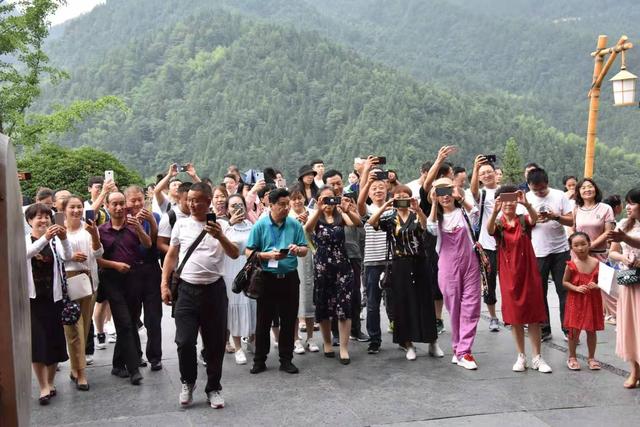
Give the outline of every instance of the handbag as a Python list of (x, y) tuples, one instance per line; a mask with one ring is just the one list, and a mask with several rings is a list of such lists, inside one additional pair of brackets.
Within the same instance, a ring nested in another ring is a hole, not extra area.
[[(244, 292), (248, 297), (253, 298), (247, 294), (249, 294), (257, 297), (256, 294), (259, 294), (259, 290), (255, 286), (255, 281), (254, 277), (262, 271), (262, 267), (258, 255), (258, 250), (253, 250), (247, 259), (245, 264), (235, 277), (232, 286), (232, 292), (237, 294)], [(254, 287), (251, 286), (252, 279), (254, 279)]]
[(379, 284), (380, 289), (385, 290), (390, 290), (393, 286), (393, 280), (391, 264), (391, 256), (392, 248), (391, 241), (392, 237), (390, 231), (387, 231), (386, 248), (385, 265), (385, 269), (380, 277)]
[(488, 275), (491, 271), (491, 264), (487, 255), (480, 243), (477, 240), (472, 226), (469, 218), (463, 207), (461, 209), (463, 216), (471, 234), (475, 252), (478, 258), (480, 266), (482, 295), (485, 297), (488, 295)]
[(58, 270), (61, 276), (61, 285), (63, 297), (62, 300), (63, 304), (63, 308), (61, 312), (61, 320), (63, 324), (68, 326), (75, 325), (80, 318), (81, 312), (79, 304), (71, 300), (68, 294), (67, 278), (64, 266), (57, 254), (55, 238), (51, 239), (51, 243), (53, 250), (53, 255), (58, 267)]
[(640, 284), (640, 269), (636, 268), (631, 269), (623, 270), (616, 270), (616, 278), (618, 285), (625, 286), (632, 286)]
[[(207, 232), (203, 229), (201, 232), (188, 249), (184, 257), (177, 270), (171, 273), (170, 284), (170, 290), (172, 298), (172, 306), (174, 307), (178, 299), (179, 289), (180, 276), (182, 271), (186, 264), (186, 263), (197, 247), (204, 238)], [(172, 317), (173, 315), (173, 308), (172, 310)]]
[(91, 280), (89, 276), (85, 273), (82, 273), (73, 277), (67, 278), (67, 291), (69, 298), (73, 301), (83, 298), (92, 294), (93, 290)]

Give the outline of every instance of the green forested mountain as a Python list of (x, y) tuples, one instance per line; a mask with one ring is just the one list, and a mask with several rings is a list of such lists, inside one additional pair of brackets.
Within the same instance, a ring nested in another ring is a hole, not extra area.
[[(566, 173), (576, 174), (582, 170), (583, 138), (557, 131), (513, 103), (513, 97), (484, 93), (480, 97), (451, 85), (423, 83), (334, 44), (323, 37), (337, 22), (301, 1), (237, 1), (235, 5), (252, 6), (257, 14), (269, 4), (271, 13), (316, 23), (318, 33), (300, 32), (285, 26), (261, 23), (208, 6), (202, 0), (128, 1), (114, 0), (66, 26), (65, 34), (52, 41), (50, 51), (53, 62), (68, 69), (72, 79), (46, 91), (38, 108), (45, 109), (52, 103), (112, 94), (121, 96), (131, 108), (131, 114), (98, 117), (75, 134), (62, 138), (66, 145), (93, 145), (116, 153), (118, 157), (147, 176), (165, 169), (169, 162), (194, 161), (203, 174), (219, 178), (228, 163), (237, 163), (243, 168), (277, 165), (290, 172), (313, 157), (323, 157), (328, 164), (347, 170), (353, 158), (371, 153), (386, 154), (392, 167), (415, 171), (424, 160), (433, 158), (440, 144), (456, 144), (462, 148), (456, 162), (468, 162), (476, 153), (501, 152), (508, 137), (515, 136), (525, 159), (542, 162), (556, 180)], [(598, 178), (607, 189), (624, 190), (638, 177), (639, 159), (618, 149), (599, 148), (598, 157)]]

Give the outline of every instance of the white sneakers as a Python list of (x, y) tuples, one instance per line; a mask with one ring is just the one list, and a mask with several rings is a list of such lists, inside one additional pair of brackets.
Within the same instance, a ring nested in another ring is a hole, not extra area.
[(552, 372), (552, 368), (546, 363), (540, 354), (532, 358), (532, 369), (537, 370), (542, 373), (550, 373)]
[(471, 354), (467, 353), (468, 354), (463, 355), (463, 357), (459, 358), (457, 362), (457, 365), (469, 370), (475, 370), (479, 367), (478, 366), (474, 358)]
[(188, 384), (184, 383), (183, 382), (181, 391), (179, 397), (180, 404), (183, 406), (186, 406), (191, 404), (193, 400), (193, 391), (196, 387), (196, 384)]
[(236, 350), (234, 354), (236, 364), (241, 365), (243, 365), (247, 363), (247, 358), (245, 353), (241, 348), (237, 350)]
[(515, 372), (523, 372), (527, 369), (528, 365), (527, 360), (525, 354), (519, 352), (518, 357), (516, 362), (511, 369)]
[(433, 357), (437, 357), (440, 358), (444, 357), (444, 353), (437, 342), (433, 342), (435, 343), (430, 343), (428, 349), (428, 354)]
[(299, 354), (303, 354), (305, 353), (305, 349), (300, 339), (296, 339), (294, 345), (294, 353)]
[(211, 408), (218, 409), (224, 408), (225, 403), (221, 393), (220, 391), (212, 391), (208, 393), (207, 394), (207, 400), (210, 404)]
[(454, 354), (452, 357), (451, 362), (452, 364), (457, 365), (458, 363), (458, 359), (456, 355)]
[(407, 348), (406, 356), (407, 360), (412, 361), (414, 361), (416, 358), (416, 354), (415, 347), (413, 346), (411, 346)]
[(306, 342), (306, 345), (309, 351), (312, 352), (319, 352), (320, 350), (320, 349), (316, 342), (312, 339), (308, 339)]

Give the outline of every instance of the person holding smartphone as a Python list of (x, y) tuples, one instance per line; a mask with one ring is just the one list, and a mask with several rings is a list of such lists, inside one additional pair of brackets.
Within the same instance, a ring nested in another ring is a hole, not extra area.
[[(189, 190), (188, 197), (191, 216), (177, 221), (172, 232), (170, 246), (163, 265), (161, 286), (162, 300), (169, 306), (176, 297), (174, 312), (176, 328), (175, 343), (176, 341), (182, 387), (178, 400), (183, 407), (192, 404), (197, 375), (197, 354), (196, 349), (198, 330), (202, 336), (207, 374), (206, 392), (208, 402), (213, 409), (222, 408), (225, 404), (222, 394), (221, 378), (227, 335), (228, 303), (224, 274), (225, 256), (236, 260), (239, 256), (239, 247), (225, 235), (228, 225), (227, 221), (217, 220), (214, 214), (209, 211), (213, 196), (211, 188), (207, 183), (194, 183)], [(182, 264), (191, 247), (193, 251), (183, 267), (178, 286), (178, 295), (172, 295), (169, 286), (172, 275), (177, 267)]]
[(314, 257), (314, 283), (315, 319), (319, 322), (324, 344), (324, 356), (329, 357), (336, 357), (332, 347), (331, 330), (331, 318), (337, 318), (339, 331), (340, 349), (339, 359), (342, 364), (350, 364), (348, 346), (351, 329), (352, 303), (354, 280), (353, 270), (346, 251), (345, 242), (345, 226), (359, 226), (361, 221), (350, 198), (335, 196), (333, 188), (325, 185), (320, 191), (318, 197), (318, 209), (312, 212), (304, 227), (305, 231), (311, 235), (316, 249)]
[(288, 216), (290, 207), (289, 190), (278, 188), (269, 192), (270, 211), (256, 222), (251, 231), (245, 252), (246, 257), (256, 250), (263, 269), (260, 279), (263, 283), (262, 293), (257, 301), (256, 342), (253, 365), (250, 372), (255, 375), (267, 369), (266, 362), (270, 347), (270, 326), (277, 316), (280, 320), (280, 327), (278, 347), (281, 371), (293, 374), (300, 372), (292, 362), (294, 345), (295, 324), (297, 320), (299, 297), (299, 279), (297, 271), (297, 258), (306, 256), (308, 249), (302, 226), (298, 221)]
[(140, 318), (138, 291), (135, 281), (136, 277), (135, 272), (142, 264), (143, 258), (139, 247), (150, 248), (153, 242), (139, 220), (127, 213), (125, 194), (119, 192), (112, 192), (107, 195), (105, 199), (111, 220), (99, 227), (100, 239), (104, 249), (103, 257), (98, 260), (98, 264), (101, 269), (100, 280), (110, 307), (117, 334), (117, 339), (113, 355), (112, 366), (112, 374), (122, 378), (128, 378), (133, 385), (139, 385), (143, 378), (139, 370), (141, 360), (138, 351), (140, 343), (137, 327), (137, 322)]
[[(434, 300), (432, 290), (432, 282), (437, 279), (431, 275), (432, 270), (428, 268), (424, 240), (427, 218), (416, 199), (412, 198), (412, 190), (407, 185), (398, 185), (393, 192), (393, 198), (389, 200), (376, 212), (370, 217), (369, 222), (374, 228), (384, 230), (389, 236), (393, 256), (392, 275), (392, 282), (394, 321), (393, 342), (399, 344), (407, 350), (406, 357), (410, 362), (416, 359), (415, 342), (429, 343), (428, 354), (434, 357), (443, 357), (444, 355), (437, 342), (438, 334), (437, 330)], [(393, 209), (395, 215), (384, 221), (380, 221), (381, 214)]]

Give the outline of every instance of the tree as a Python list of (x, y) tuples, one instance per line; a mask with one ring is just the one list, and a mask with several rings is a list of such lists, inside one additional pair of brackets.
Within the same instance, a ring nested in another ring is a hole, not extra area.
[(63, 133), (71, 130), (80, 122), (95, 113), (113, 106), (126, 111), (123, 101), (115, 97), (104, 97), (94, 101), (76, 101), (68, 107), (56, 106), (52, 115), (28, 115), (27, 110), (40, 95), (42, 80), (46, 78), (54, 84), (68, 77), (67, 73), (50, 66), (48, 57), (42, 49), (49, 32), (49, 23), (48, 18), (66, 0), (20, 0), (10, 1), (0, 0), (0, 132), (10, 137), (15, 145), (34, 146), (47, 140), (47, 135), (51, 133)]
[(37, 149), (29, 150), (25, 156), (17, 162), (19, 170), (31, 172), (32, 180), (21, 182), (23, 194), (33, 197), (39, 187), (48, 187), (54, 189), (66, 189), (75, 194), (86, 196), (88, 179), (92, 176), (103, 176), (105, 170), (113, 170), (116, 183), (121, 188), (134, 184), (143, 184), (142, 178), (136, 173), (128, 169), (111, 154), (89, 147), (83, 147), (75, 149), (69, 149), (48, 143), (43, 143)]
[(522, 178), (523, 168), (523, 161), (519, 151), (518, 145), (514, 137), (507, 139), (505, 147), (502, 166), (503, 172), (502, 184), (518, 184)]

